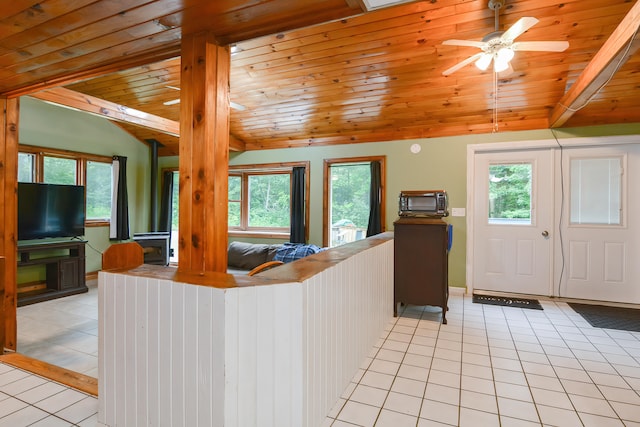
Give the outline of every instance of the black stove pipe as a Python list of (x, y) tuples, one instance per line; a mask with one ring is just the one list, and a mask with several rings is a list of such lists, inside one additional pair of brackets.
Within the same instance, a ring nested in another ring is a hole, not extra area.
[(157, 198), (158, 190), (158, 148), (160, 144), (156, 139), (147, 139), (151, 149), (151, 162), (150, 191), (150, 232), (158, 232), (158, 216), (157, 218), (158, 204)]

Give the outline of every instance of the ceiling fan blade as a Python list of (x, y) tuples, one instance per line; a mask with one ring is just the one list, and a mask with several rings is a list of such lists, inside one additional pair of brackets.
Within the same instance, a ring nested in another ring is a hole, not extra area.
[(512, 45), (512, 49), (518, 51), (540, 51), (561, 52), (565, 50), (569, 47), (569, 43), (566, 41), (528, 41), (526, 42), (517, 42)]
[(462, 61), (450, 68), (446, 70), (442, 73), (445, 77), (451, 74), (469, 64), (475, 61), (481, 57), (485, 53), (481, 52), (480, 52)]
[(507, 30), (500, 38), (503, 40), (508, 40), (512, 41), (540, 21), (533, 17), (522, 17)]
[(467, 46), (481, 48), (485, 47), (485, 43), (480, 41), (465, 40), (449, 39), (451, 40), (446, 40), (441, 43), (444, 45)]

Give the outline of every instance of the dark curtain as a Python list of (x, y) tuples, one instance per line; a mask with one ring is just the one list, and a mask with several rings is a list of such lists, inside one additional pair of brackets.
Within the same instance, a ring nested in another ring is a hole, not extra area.
[(113, 156), (113, 183), (112, 210), (110, 226), (110, 239), (115, 240), (126, 240), (130, 238), (128, 208), (127, 180), (126, 175), (126, 164), (127, 158), (123, 156)]
[(294, 167), (292, 177), (291, 212), (291, 218), (290, 243), (306, 243), (305, 236), (305, 167)]
[(161, 198), (159, 226), (159, 231), (170, 232), (172, 228), (172, 215), (173, 193), (173, 171), (165, 171), (163, 174), (163, 183)]
[(370, 211), (367, 232), (367, 237), (382, 233), (381, 214), (381, 193), (382, 189), (381, 176), (381, 166), (379, 161), (372, 161), (370, 165), (371, 174), (370, 193)]

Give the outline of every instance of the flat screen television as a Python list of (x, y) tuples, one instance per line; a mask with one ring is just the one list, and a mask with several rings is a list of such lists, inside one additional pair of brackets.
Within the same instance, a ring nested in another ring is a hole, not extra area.
[(24, 240), (63, 237), (75, 237), (84, 235), (85, 213), (85, 186), (19, 182), (18, 187), (18, 240)]

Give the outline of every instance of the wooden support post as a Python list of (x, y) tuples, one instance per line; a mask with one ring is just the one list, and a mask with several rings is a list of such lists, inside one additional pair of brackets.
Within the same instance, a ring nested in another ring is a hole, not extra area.
[(17, 98), (11, 99), (0, 99), (2, 114), (0, 118), (0, 197), (3, 202), (0, 209), (0, 257), (4, 257), (4, 268), (0, 272), (2, 276), (0, 280), (0, 326), (0, 350), (16, 350), (17, 332), (16, 314), (17, 310), (17, 173), (19, 102)]
[(180, 172), (179, 262), (178, 269), (183, 272), (227, 272), (227, 250), (229, 117), (229, 93), (230, 53), (228, 47), (218, 46), (212, 33), (204, 32), (182, 36), (179, 168)]

